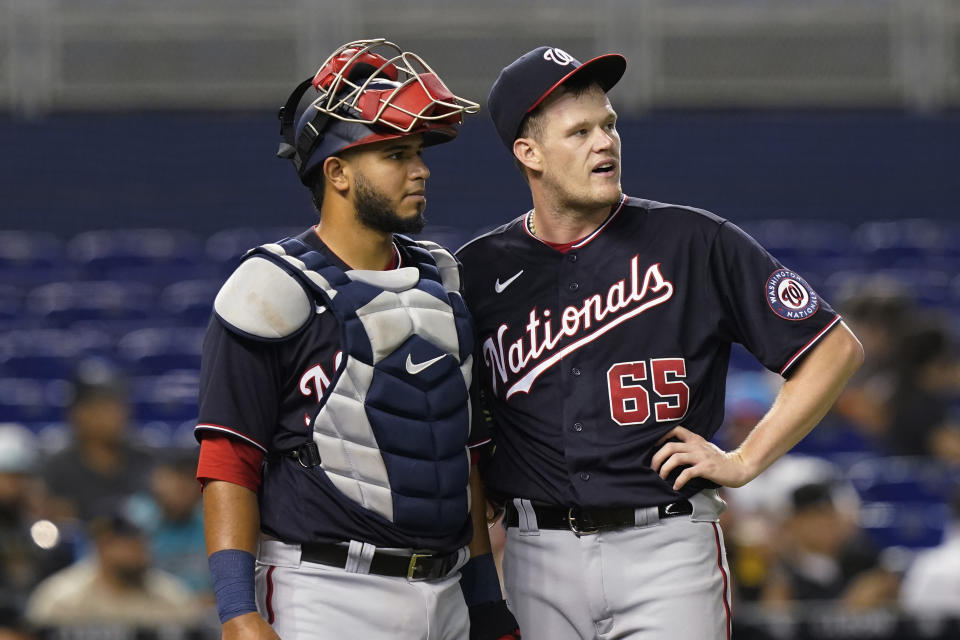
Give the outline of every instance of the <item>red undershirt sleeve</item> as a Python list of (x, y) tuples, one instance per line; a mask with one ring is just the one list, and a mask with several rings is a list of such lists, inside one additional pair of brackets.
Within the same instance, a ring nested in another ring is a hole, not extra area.
[(196, 478), (203, 484), (208, 480), (219, 480), (236, 484), (257, 492), (261, 482), (261, 470), (264, 454), (261, 450), (238, 439), (216, 435), (207, 435), (202, 439)]

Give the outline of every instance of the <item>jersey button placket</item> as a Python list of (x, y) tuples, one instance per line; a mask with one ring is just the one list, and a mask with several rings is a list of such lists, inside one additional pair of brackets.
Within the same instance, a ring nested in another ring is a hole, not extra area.
[[(563, 392), (562, 402), (566, 436), (564, 447), (570, 482), (587, 488), (586, 484), (591, 478), (591, 474), (583, 469), (588, 463), (583, 460), (584, 453), (584, 438), (590, 438), (587, 434), (592, 433), (587, 427), (589, 423), (583, 414), (585, 397), (592, 385), (588, 384), (593, 374), (590, 367), (585, 367), (579, 351), (574, 351), (561, 360), (565, 373), (562, 384)], [(563, 317), (564, 307), (580, 308), (583, 304), (581, 286), (588, 286), (588, 277), (577, 254), (571, 252), (564, 255), (557, 269), (558, 319)], [(582, 336), (582, 326), (579, 332), (570, 338), (576, 339)]]

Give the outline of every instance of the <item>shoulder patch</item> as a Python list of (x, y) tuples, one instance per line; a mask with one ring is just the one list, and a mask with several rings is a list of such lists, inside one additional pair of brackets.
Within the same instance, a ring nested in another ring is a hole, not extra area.
[(782, 268), (777, 270), (769, 276), (765, 286), (765, 294), (768, 304), (773, 312), (780, 317), (787, 320), (797, 321), (805, 319), (816, 313), (820, 304), (819, 297), (809, 284), (798, 274), (786, 268)]
[(452, 292), (459, 292), (461, 285), (459, 263), (451, 253), (436, 243), (429, 241), (423, 241), (419, 240), (415, 242), (428, 251), (431, 255), (436, 263), (438, 269), (445, 289)]
[(215, 298), (214, 307), (215, 313), (228, 328), (237, 333), (264, 340), (279, 340), (294, 334), (306, 324), (313, 312), (311, 299), (298, 280), (278, 265), (266, 258), (254, 256), (241, 264), (227, 280)]

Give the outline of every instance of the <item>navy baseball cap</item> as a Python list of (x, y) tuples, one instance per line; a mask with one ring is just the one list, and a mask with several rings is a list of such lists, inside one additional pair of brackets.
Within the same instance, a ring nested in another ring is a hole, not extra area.
[(524, 117), (535, 108), (558, 87), (574, 76), (589, 74), (608, 92), (620, 79), (626, 70), (626, 58), (619, 54), (605, 54), (582, 63), (561, 49), (555, 47), (541, 46), (525, 54), (501, 70), (489, 93), (487, 105), (498, 134), (507, 148), (511, 150)]

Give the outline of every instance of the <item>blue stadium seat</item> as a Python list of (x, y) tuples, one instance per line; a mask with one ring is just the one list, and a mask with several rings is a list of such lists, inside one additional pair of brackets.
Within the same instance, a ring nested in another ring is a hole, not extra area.
[(136, 437), (139, 443), (156, 449), (166, 449), (174, 445), (172, 440), (174, 431), (178, 424), (159, 420), (153, 420), (144, 424), (140, 424), (136, 430)]
[(14, 329), (0, 334), (0, 373), (14, 377), (64, 379), (69, 377), (75, 364), (80, 358), (91, 355), (110, 356), (113, 351), (113, 339), (108, 333), (91, 329), (70, 329), (37, 328), (33, 329)]
[(117, 355), (135, 375), (159, 375), (176, 369), (191, 370), (200, 370), (201, 348), (205, 329), (201, 327), (156, 327), (136, 330), (121, 337), (117, 344)]
[(69, 395), (69, 387), (65, 380), (55, 380), (2, 376), (0, 380), (0, 422), (15, 422), (23, 424), (34, 423), (50, 423), (62, 420)]
[(919, 304), (925, 306), (945, 306), (951, 294), (951, 274), (945, 270), (915, 267), (913, 268), (883, 268), (845, 271), (837, 271), (826, 277), (822, 291), (823, 295), (828, 296), (832, 300), (845, 300), (869, 287), (873, 289), (883, 289), (902, 292)]
[(171, 433), (171, 445), (176, 447), (189, 448), (198, 446), (198, 442), (194, 436), (194, 431), (197, 424), (196, 416), (186, 420), (175, 426)]
[(195, 421), (198, 411), (198, 404), (199, 370), (175, 370), (156, 376), (137, 376), (132, 379), (131, 394), (135, 418), (140, 425), (155, 421), (181, 423), (191, 419)]
[(871, 441), (859, 430), (840, 418), (828, 414), (824, 420), (794, 447), (791, 451), (795, 453), (820, 457), (836, 461), (842, 458), (846, 460), (865, 458), (876, 453), (882, 449), (880, 443)]
[(938, 220), (917, 218), (891, 221), (879, 221), (864, 223), (855, 229), (853, 234), (854, 246), (869, 262), (871, 268), (901, 268), (924, 267), (933, 261), (946, 260), (954, 260), (960, 258), (960, 247), (957, 242), (960, 237), (960, 230), (956, 224)]
[(0, 281), (25, 287), (55, 280), (69, 279), (75, 276), (75, 269), (68, 261), (64, 248), (65, 242), (54, 234), (46, 232), (16, 231), (3, 231), (0, 235)]
[(869, 537), (881, 548), (900, 547), (917, 550), (936, 546), (941, 543), (950, 521), (949, 507), (944, 504), (925, 504), (906, 501), (904, 502), (871, 502), (862, 504), (859, 515), (859, 523)]
[(205, 250), (207, 258), (219, 267), (219, 273), (224, 276), (232, 272), (239, 262), (241, 257), (249, 250), (259, 245), (280, 240), (287, 237), (292, 237), (301, 233), (305, 227), (266, 227), (260, 228), (245, 227), (224, 230), (213, 234), (207, 239)]
[(960, 483), (960, 470), (952, 469), (929, 458), (921, 457), (892, 456), (864, 459), (850, 465), (846, 474), (861, 498), (860, 524), (881, 546), (900, 546), (915, 548), (934, 546), (940, 542), (949, 521), (949, 503), (952, 493)]
[(205, 326), (211, 317), (214, 299), (222, 284), (222, 279), (205, 279), (189, 280), (170, 284), (161, 291), (159, 299), (159, 307), (172, 318), (183, 324), (198, 326)]
[[(195, 234), (184, 230), (166, 229), (123, 229), (119, 230), (98, 230), (79, 233), (67, 242), (67, 254), (85, 279), (119, 279), (140, 272), (143, 278), (161, 278), (165, 270), (184, 270), (204, 264), (203, 241)], [(175, 273), (172, 278), (183, 278), (183, 273)]]
[(39, 448), (43, 451), (49, 453), (59, 450), (69, 445), (73, 438), (72, 427), (65, 421), (65, 416), (61, 416), (61, 420), (53, 421), (28, 422), (22, 424), (36, 435)]
[(139, 282), (151, 284), (161, 288), (178, 281), (209, 278), (216, 278), (219, 274), (219, 267), (211, 263), (195, 264), (160, 264), (146, 265), (121, 265), (102, 269), (101, 278), (124, 282)]
[(792, 268), (798, 268), (792, 264), (798, 260), (807, 263), (814, 259), (842, 257), (849, 256), (851, 243), (851, 228), (845, 224), (831, 221), (813, 220), (769, 219), (758, 221), (744, 222), (741, 227), (785, 265)]
[(960, 482), (960, 470), (953, 470), (929, 458), (920, 456), (884, 456), (863, 461), (850, 467), (847, 472), (848, 477), (864, 500), (879, 501), (898, 501), (941, 502), (948, 500), (952, 489)]
[(25, 295), (25, 291), (22, 287), (0, 282), (0, 320), (5, 321), (11, 321), (15, 320), (21, 316), (23, 312), (22, 308)]
[(126, 283), (110, 281), (62, 281), (38, 286), (28, 292), (25, 306), (27, 313), (54, 326), (67, 327), (82, 321), (102, 321), (106, 322), (151, 319), (157, 316), (155, 287), (142, 283)]

